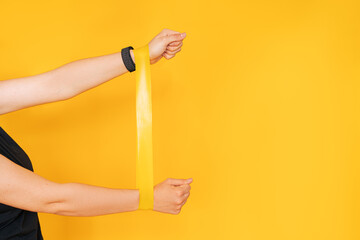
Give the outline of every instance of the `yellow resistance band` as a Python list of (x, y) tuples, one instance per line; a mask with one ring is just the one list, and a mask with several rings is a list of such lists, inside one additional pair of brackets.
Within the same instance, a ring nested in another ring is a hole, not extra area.
[(148, 45), (134, 50), (134, 55), (136, 67), (135, 75), (136, 79), (136, 106), (137, 128), (137, 150), (136, 173), (136, 188), (139, 189), (139, 205), (138, 209), (153, 209), (153, 160), (152, 137), (152, 112), (151, 89), (150, 66), (149, 50)]

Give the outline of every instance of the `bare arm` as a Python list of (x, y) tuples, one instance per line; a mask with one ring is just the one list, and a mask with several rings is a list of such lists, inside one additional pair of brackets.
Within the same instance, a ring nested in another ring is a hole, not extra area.
[(60, 215), (75, 216), (92, 216), (131, 211), (138, 209), (139, 193), (138, 189), (114, 189), (78, 183), (65, 183), (61, 184), (50, 181), (38, 175), (33, 172), (14, 163), (2, 155), (0, 155), (0, 202), (4, 204), (29, 211), (51, 213)]
[[(128, 72), (122, 60), (121, 52), (101, 56), (83, 59), (68, 63), (56, 69), (47, 72), (32, 76), (7, 80), (0, 81), (0, 114), (6, 113), (37, 105), (69, 99), (83, 92), (93, 88), (116, 77)], [(149, 42), (149, 49), (150, 61), (152, 64), (158, 61), (163, 57), (170, 60), (175, 54), (181, 50), (183, 37), (179, 33), (171, 30), (165, 29)], [(135, 62), (133, 51), (131, 51), (131, 56)]]
[[(139, 203), (139, 191), (136, 189), (116, 189), (96, 186), (79, 183), (58, 183), (50, 181), (14, 163), (0, 154), (0, 203), (29, 211), (49, 213), (68, 216), (96, 216), (137, 210)], [(155, 186), (154, 191), (154, 210), (166, 213), (176, 214), (180, 213), (182, 207), (186, 202), (190, 194), (190, 184), (193, 179), (170, 179), (170, 178)]]
[(114, 53), (107, 55), (78, 60), (64, 65), (54, 70), (37, 75), (21, 78), (0, 81), (0, 114), (6, 113), (24, 108), (47, 103), (65, 100), (73, 97), (85, 91), (95, 87), (107, 81), (128, 72), (121, 59), (121, 53)]

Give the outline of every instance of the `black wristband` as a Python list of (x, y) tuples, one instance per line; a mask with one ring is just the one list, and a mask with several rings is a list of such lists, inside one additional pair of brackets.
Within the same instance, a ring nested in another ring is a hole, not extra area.
[(121, 51), (122, 58), (125, 66), (129, 72), (131, 72), (135, 71), (135, 64), (132, 59), (130, 53), (130, 49), (135, 49), (131, 46), (130, 46), (126, 48), (123, 48)]

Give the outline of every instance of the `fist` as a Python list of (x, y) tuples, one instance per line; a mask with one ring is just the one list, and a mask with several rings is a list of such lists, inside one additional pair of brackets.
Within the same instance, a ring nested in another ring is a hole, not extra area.
[(150, 63), (153, 64), (160, 60), (163, 57), (169, 60), (169, 59), (173, 58), (176, 54), (177, 53), (181, 51), (181, 48), (183, 44), (183, 40), (186, 36), (186, 33), (182, 33), (178, 32), (168, 29), (163, 29), (160, 33), (153, 38), (148, 44), (149, 45), (149, 49)]
[(164, 181), (158, 184), (154, 188), (154, 208), (153, 210), (165, 213), (174, 214), (179, 214), (183, 206), (186, 202), (190, 194), (190, 188), (191, 190), (190, 184), (192, 181), (192, 179), (177, 179), (169, 178)]

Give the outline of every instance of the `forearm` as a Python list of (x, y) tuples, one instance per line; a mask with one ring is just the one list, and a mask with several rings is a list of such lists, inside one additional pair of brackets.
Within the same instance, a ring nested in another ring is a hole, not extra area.
[(92, 216), (122, 212), (137, 210), (139, 203), (139, 191), (136, 189), (116, 189), (90, 185), (79, 183), (58, 183), (50, 181), (15, 163), (0, 154), (0, 203), (29, 211), (51, 213), (62, 215), (77, 216)]
[[(68, 63), (58, 68), (47, 72), (32, 76), (13, 79), (0, 81), (0, 114), (6, 113), (33, 106), (58, 101), (66, 100), (125, 73), (128, 71), (124, 65), (120, 52), (111, 54), (102, 56), (83, 59)], [(131, 55), (134, 61), (133, 53), (131, 50)]]
[[(50, 78), (55, 89), (64, 89), (65, 99), (73, 97), (81, 93), (97, 86), (123, 74), (128, 72), (124, 64), (121, 55), (121, 52), (100, 56), (82, 59), (64, 65), (49, 72)], [(134, 61), (133, 51), (131, 51), (131, 55)]]
[(66, 183), (62, 184), (60, 197), (62, 198), (57, 201), (48, 204), (48, 212), (60, 215), (71, 216), (94, 216), (117, 213), (123, 212), (134, 211), (138, 209), (139, 201), (139, 191), (136, 189), (118, 189), (108, 188), (84, 184), (78, 183)]

